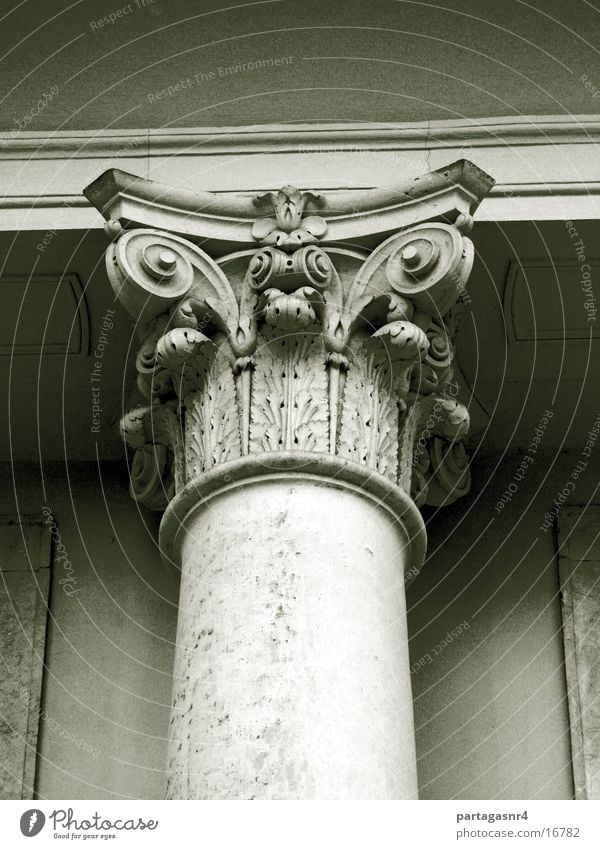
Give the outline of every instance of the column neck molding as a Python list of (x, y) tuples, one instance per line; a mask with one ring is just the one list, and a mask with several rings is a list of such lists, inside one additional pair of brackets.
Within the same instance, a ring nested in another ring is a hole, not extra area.
[(399, 504), (411, 493), (416, 505), (449, 503), (469, 491), (470, 477), (464, 442), (469, 426), (468, 410), (458, 402), (453, 370), (453, 341), (474, 253), (469, 236), (473, 212), (494, 181), (470, 163), (462, 161), (394, 188), (377, 190), (369, 201), (332, 198), (289, 186), (256, 196), (185, 195), (120, 172), (108, 172), (85, 191), (107, 218), (107, 271), (117, 298), (131, 316), (141, 343), (137, 358), (139, 403), (122, 418), (122, 437), (135, 451), (131, 472), (132, 497), (152, 509), (163, 510), (175, 495), (179, 504), (185, 491), (200, 496), (219, 469), (246, 462), (268, 469), (268, 457), (288, 468), (285, 456), (315, 457), (312, 474), (351, 473), (377, 494), (383, 479), (398, 490)]
[(300, 451), (283, 451), (266, 453), (225, 462), (187, 484), (169, 503), (161, 524), (161, 553), (168, 564), (179, 563), (179, 548), (189, 526), (191, 513), (195, 510), (209, 508), (215, 500), (233, 491), (263, 484), (272, 480), (285, 480), (291, 483), (312, 481), (318, 483), (326, 479), (328, 487), (351, 491), (374, 503), (378, 509), (390, 515), (392, 522), (400, 526), (403, 532), (406, 562), (410, 564), (410, 569), (405, 576), (406, 585), (410, 584), (419, 572), (426, 553), (426, 534), (423, 520), (412, 499), (389, 479), (373, 470), (339, 457)]

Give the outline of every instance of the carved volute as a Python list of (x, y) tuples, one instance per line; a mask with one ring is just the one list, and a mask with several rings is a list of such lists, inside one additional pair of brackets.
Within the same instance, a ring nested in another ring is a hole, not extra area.
[(107, 254), (108, 275), (119, 300), (134, 320), (141, 342), (137, 358), (138, 388), (145, 402), (125, 415), (121, 427), (124, 439), (135, 451), (131, 488), (134, 498), (152, 508), (161, 510), (187, 483), (229, 459), (281, 451), (298, 451), (334, 455), (377, 471), (412, 494), (417, 504), (445, 504), (469, 491), (469, 468), (463, 441), (469, 429), (469, 412), (458, 402), (453, 370), (453, 342), (459, 305), (473, 262), (473, 245), (466, 234), (473, 223), (468, 211), (403, 227), (368, 252), (331, 241), (326, 200), (286, 185), (282, 190), (255, 198), (256, 217), (250, 228), (254, 245), (216, 259), (191, 239), (169, 232), (110, 221), (107, 229), (113, 240)]

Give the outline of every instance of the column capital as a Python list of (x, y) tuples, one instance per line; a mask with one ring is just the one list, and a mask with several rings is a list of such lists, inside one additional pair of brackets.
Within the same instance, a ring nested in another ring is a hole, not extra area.
[(135, 451), (131, 474), (132, 497), (154, 509), (163, 510), (172, 498), (212, 470), (232, 461), (296, 452), (332, 457), (367, 469), (411, 494), (417, 505), (448, 503), (469, 491), (469, 469), (463, 442), (469, 427), (468, 410), (458, 402), (453, 370), (453, 340), (474, 253), (469, 236), (473, 211), (494, 182), (473, 165), (463, 161), (390, 189), (376, 189), (354, 209), (348, 197), (329, 197), (290, 186), (256, 196), (184, 195), (121, 172), (108, 172), (85, 191), (108, 219), (107, 269), (115, 294), (135, 323), (141, 345), (136, 359), (140, 402), (121, 421), (122, 436)]

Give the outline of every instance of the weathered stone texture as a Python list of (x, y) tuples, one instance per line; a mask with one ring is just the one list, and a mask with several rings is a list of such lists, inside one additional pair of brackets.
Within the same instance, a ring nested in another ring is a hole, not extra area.
[(36, 753), (39, 721), (50, 567), (50, 537), (40, 524), (23, 524), (22, 529), (18, 524), (2, 522), (0, 528), (0, 799), (27, 799), (33, 797)]
[(598, 661), (600, 654), (600, 543), (598, 539), (600, 508), (587, 505), (584, 509), (571, 508), (562, 512), (559, 519), (559, 555), (564, 629), (565, 657), (568, 691), (574, 778), (576, 799), (600, 799), (600, 665)]

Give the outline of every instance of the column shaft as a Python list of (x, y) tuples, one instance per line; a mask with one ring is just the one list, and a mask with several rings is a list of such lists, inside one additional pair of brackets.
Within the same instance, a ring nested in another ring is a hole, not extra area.
[(170, 798), (233, 799), (416, 799), (417, 789), (411, 688), (409, 670), (404, 572), (420, 530), (412, 510), (407, 524), (396, 515), (385, 500), (342, 480), (265, 469), (266, 474), (226, 486), (179, 516), (181, 528), (175, 548), (183, 563), (170, 745), (168, 794)]

